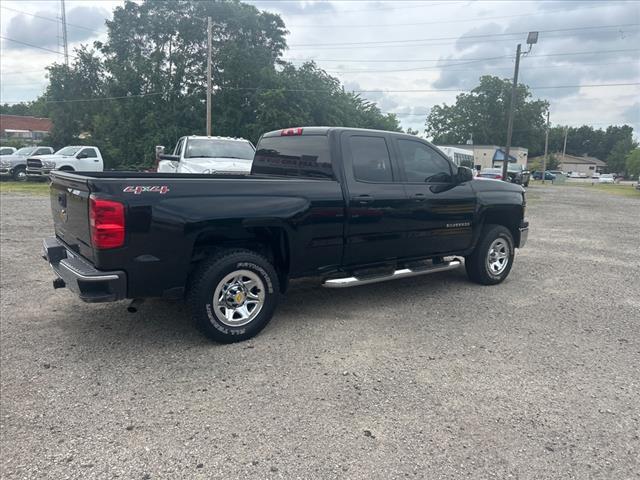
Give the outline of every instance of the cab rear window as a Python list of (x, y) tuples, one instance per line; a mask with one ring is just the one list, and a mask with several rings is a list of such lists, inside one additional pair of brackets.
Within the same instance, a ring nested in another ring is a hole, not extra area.
[(332, 179), (335, 178), (332, 166), (329, 145), (329, 138), (325, 135), (303, 135), (297, 136), (264, 137), (258, 144), (252, 166), (252, 174), (261, 174)]

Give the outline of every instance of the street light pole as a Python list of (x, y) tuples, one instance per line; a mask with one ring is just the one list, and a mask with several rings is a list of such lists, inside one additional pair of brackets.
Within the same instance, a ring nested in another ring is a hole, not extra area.
[[(512, 138), (514, 113), (516, 97), (516, 93), (518, 82), (519, 69), (521, 53), (521, 44), (517, 45), (515, 64), (513, 82), (511, 94), (511, 99), (508, 112), (507, 142), (505, 149), (505, 157), (502, 168), (502, 178), (504, 181), (508, 181), (508, 165), (510, 158), (510, 153)], [(529, 32), (526, 41), (529, 47), (528, 50), (522, 55), (527, 55), (532, 49), (533, 45), (537, 43), (538, 39), (538, 32)]]
[(519, 67), (521, 51), (521, 44), (517, 44), (514, 74), (510, 105), (509, 106), (508, 117), (507, 140), (505, 150), (505, 157), (502, 168), (502, 179), (507, 182), (508, 176), (508, 167), (512, 137), (514, 111), (517, 85), (518, 81)]
[(212, 18), (208, 16), (207, 21), (207, 43), (208, 47), (207, 70), (207, 88), (206, 111), (206, 135), (211, 137), (211, 123), (212, 79), (212, 31)]

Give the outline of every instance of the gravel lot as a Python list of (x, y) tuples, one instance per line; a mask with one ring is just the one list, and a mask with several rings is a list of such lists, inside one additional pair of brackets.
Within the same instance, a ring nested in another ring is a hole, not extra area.
[(519, 252), (509, 279), (499, 287), (482, 287), (467, 282), (463, 270), (340, 291), (320, 289), (312, 282), (296, 283), (271, 324), (251, 342), (225, 346), (209, 343), (194, 329), (182, 304), (149, 300), (136, 315), (126, 313), (125, 304), (84, 305), (68, 291), (51, 289), (52, 273), (40, 257), (41, 238), (52, 234), (48, 197), (4, 193), (1, 197), (1, 444), (1, 478), (222, 478), (226, 479), (309, 478), (590, 478), (619, 479), (640, 477), (640, 200), (573, 188), (532, 186), (528, 214), (532, 229), (527, 247)]

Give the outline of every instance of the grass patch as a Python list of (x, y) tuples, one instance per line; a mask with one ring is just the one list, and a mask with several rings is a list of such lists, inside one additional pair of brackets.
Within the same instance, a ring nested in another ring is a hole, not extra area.
[(48, 182), (35, 182), (27, 181), (23, 182), (7, 181), (2, 181), (0, 184), (0, 193), (6, 194), (7, 193), (25, 193), (37, 195), (49, 195), (49, 187)]
[(608, 193), (615, 195), (636, 198), (640, 198), (640, 190), (635, 189), (635, 184), (604, 184), (585, 182), (574, 182), (556, 183), (552, 184), (550, 181), (546, 181), (544, 185), (539, 181), (532, 181), (531, 186), (540, 186), (558, 188), (566, 187), (588, 189), (594, 191)]
[(587, 189), (593, 191), (603, 192), (616, 195), (636, 198), (640, 198), (640, 190), (636, 190), (634, 185), (620, 184), (602, 184), (594, 183), (596, 184), (586, 183), (564, 183), (556, 186), (561, 187), (567, 186)]

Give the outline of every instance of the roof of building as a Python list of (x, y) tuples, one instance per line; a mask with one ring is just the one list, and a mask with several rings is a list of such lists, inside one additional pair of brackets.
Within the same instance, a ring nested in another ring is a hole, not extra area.
[[(595, 157), (587, 156), (588, 155), (580, 156), (573, 155), (567, 154), (563, 155), (560, 151), (552, 154), (558, 160), (560, 164), (583, 164), (594, 165), (600, 167), (604, 167), (608, 165), (603, 161)], [(542, 159), (544, 156), (540, 156), (529, 159), (534, 162), (537, 159)]]
[(52, 127), (52, 123), (50, 119), (30, 116), (8, 115), (0, 114), (0, 130), (3, 131), (9, 130), (36, 131), (49, 132)]

